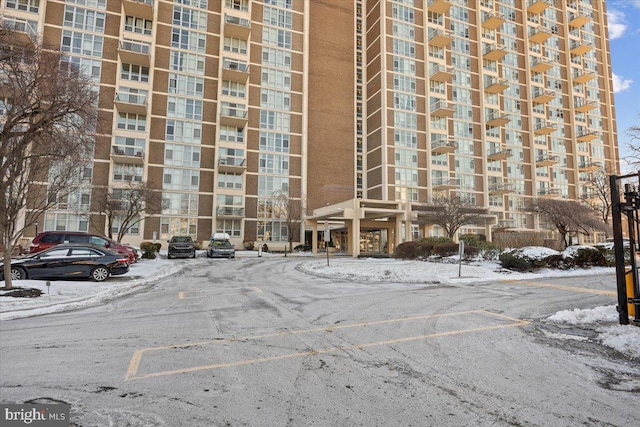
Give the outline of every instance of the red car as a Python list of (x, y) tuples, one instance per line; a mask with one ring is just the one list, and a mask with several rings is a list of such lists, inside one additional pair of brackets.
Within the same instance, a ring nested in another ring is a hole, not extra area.
[(92, 244), (110, 249), (127, 256), (130, 264), (137, 262), (137, 256), (134, 251), (106, 237), (82, 232), (58, 231), (47, 231), (38, 234), (33, 240), (30, 247), (30, 253), (37, 253), (44, 250), (63, 243), (84, 244)]

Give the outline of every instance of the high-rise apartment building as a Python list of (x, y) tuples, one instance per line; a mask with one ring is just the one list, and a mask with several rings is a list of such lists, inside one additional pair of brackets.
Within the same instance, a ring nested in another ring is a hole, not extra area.
[(97, 187), (127, 188), (131, 182), (144, 183), (162, 194), (163, 212), (143, 219), (124, 239), (133, 242), (187, 233), (205, 242), (213, 232), (227, 232), (239, 248), (245, 240), (283, 246), (290, 236), (281, 198), (305, 205), (305, 217), (294, 240), (317, 243), (319, 231), (330, 227), (332, 243), (343, 252), (389, 251), (402, 240), (443, 233), (430, 219), (431, 200), (441, 194), (454, 194), (484, 212), (482, 223), (468, 229), (489, 235), (496, 229), (542, 229), (546, 225), (522, 209), (526, 202), (539, 197), (592, 199), (591, 174), (603, 168), (614, 174), (619, 169), (605, 0), (1, 0), (2, 22), (60, 49), (93, 79), (100, 92), (99, 110), (105, 124), (98, 130), (91, 188), (71, 196), (41, 220), (45, 230), (105, 231), (93, 196)]

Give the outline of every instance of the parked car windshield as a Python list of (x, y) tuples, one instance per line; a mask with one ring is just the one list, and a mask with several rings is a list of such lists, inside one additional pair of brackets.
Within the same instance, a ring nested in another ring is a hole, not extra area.
[(187, 236), (176, 236), (171, 238), (171, 243), (191, 243), (192, 241), (191, 237)]
[(230, 242), (228, 241), (218, 241), (216, 240), (212, 242), (212, 246), (216, 248), (220, 248), (225, 249), (230, 248), (232, 247)]

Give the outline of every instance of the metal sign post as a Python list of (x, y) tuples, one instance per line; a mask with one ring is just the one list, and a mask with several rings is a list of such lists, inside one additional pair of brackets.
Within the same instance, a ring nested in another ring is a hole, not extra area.
[(327, 266), (329, 266), (329, 249), (330, 235), (330, 231), (329, 227), (328, 220), (325, 220), (324, 225), (324, 237), (325, 245), (327, 260)]
[(461, 277), (461, 270), (462, 260), (464, 253), (464, 241), (461, 240), (459, 243), (459, 272), (458, 277)]

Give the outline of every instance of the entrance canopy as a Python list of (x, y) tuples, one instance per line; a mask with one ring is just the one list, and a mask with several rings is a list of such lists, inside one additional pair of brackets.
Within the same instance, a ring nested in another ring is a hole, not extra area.
[(306, 218), (306, 225), (314, 229), (312, 246), (313, 252), (317, 251), (318, 244), (317, 240), (318, 230), (322, 230), (326, 221), (330, 228), (346, 228), (349, 235), (349, 241), (347, 252), (355, 258), (360, 254), (360, 234), (361, 228), (377, 228), (389, 230), (388, 236), (393, 245), (388, 245), (386, 250), (390, 253), (397, 244), (401, 243), (400, 239), (402, 235), (401, 229), (403, 222), (406, 227), (410, 227), (410, 205), (404, 202), (392, 201), (385, 201), (355, 198), (339, 203), (320, 208), (314, 210), (311, 216)]

